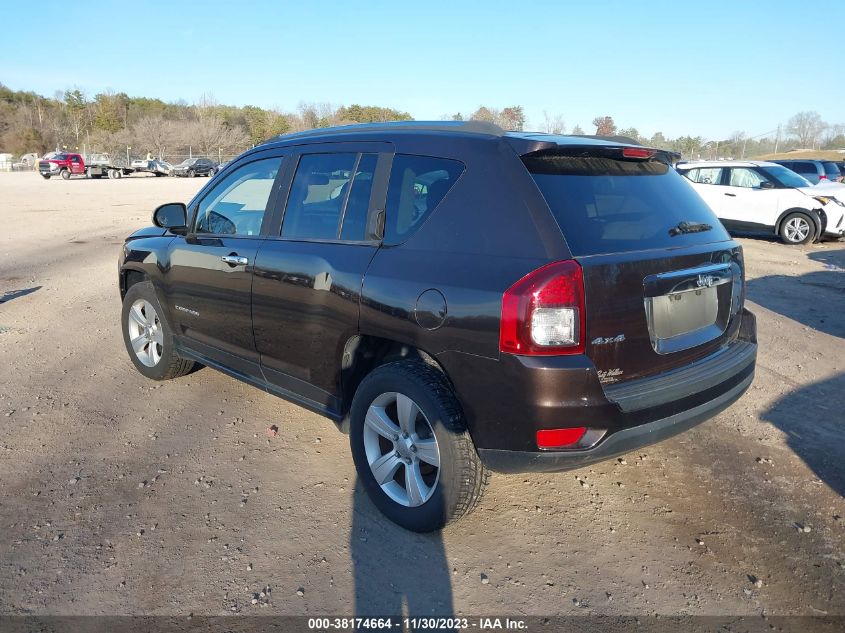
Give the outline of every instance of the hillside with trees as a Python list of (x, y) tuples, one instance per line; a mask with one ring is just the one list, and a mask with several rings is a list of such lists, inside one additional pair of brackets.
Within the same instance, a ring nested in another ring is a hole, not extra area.
[[(301, 103), (295, 111), (287, 112), (250, 105), (241, 107), (219, 104), (211, 96), (204, 96), (195, 103), (167, 102), (152, 97), (131, 97), (124, 93), (99, 93), (92, 97), (77, 89), (71, 89), (46, 97), (29, 91), (14, 91), (0, 83), (0, 150), (17, 156), (30, 152), (42, 153), (56, 149), (108, 152), (114, 156), (151, 154), (172, 160), (189, 155), (204, 155), (214, 158), (231, 157), (278, 134), (346, 124), (403, 120), (413, 120), (411, 114), (386, 107), (354, 104), (339, 107), (324, 103)], [(817, 112), (799, 112), (775, 130), (752, 136), (738, 130), (728, 138), (707, 140), (700, 136), (685, 135), (670, 139), (659, 131), (649, 136), (641, 134), (636, 127), (618, 127), (611, 115), (597, 115), (587, 133), (625, 136), (647, 145), (679, 152), (686, 158), (744, 158), (786, 152), (793, 149), (831, 150), (845, 148), (845, 125), (825, 123)], [(543, 112), (543, 120), (533, 126), (528, 123), (522, 106), (514, 105), (499, 109), (483, 105), (466, 116), (460, 113), (444, 115), (443, 119), (488, 121), (508, 130), (522, 130), (528, 127), (555, 134), (568, 132), (564, 115)], [(581, 125), (574, 125), (568, 133), (584, 135)]]

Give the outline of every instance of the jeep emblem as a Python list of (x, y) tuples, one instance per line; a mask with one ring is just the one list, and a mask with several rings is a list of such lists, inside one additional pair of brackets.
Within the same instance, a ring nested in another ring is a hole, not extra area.
[(712, 275), (699, 274), (697, 278), (697, 286), (700, 288), (708, 288), (713, 286), (716, 281), (716, 277)]

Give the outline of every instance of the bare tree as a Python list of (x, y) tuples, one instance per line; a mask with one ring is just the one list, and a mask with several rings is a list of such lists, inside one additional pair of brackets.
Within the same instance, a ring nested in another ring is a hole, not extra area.
[(796, 114), (790, 118), (787, 124), (787, 130), (796, 137), (801, 147), (812, 147), (825, 125), (817, 111), (804, 111)]
[(548, 112), (544, 110), (543, 113), (544, 120), (542, 128), (542, 131), (553, 134), (561, 134), (565, 133), (565, 123), (563, 117), (559, 115), (550, 116)]
[(215, 156), (219, 153), (233, 153), (243, 151), (249, 144), (249, 138), (245, 130), (238, 126), (227, 126), (220, 117), (214, 116), (190, 122), (182, 126), (182, 144), (197, 150), (201, 154), (208, 156)]
[(164, 158), (169, 147), (172, 153), (178, 144), (180, 137), (180, 126), (175, 123), (160, 116), (149, 116), (141, 119), (133, 126), (132, 131), (134, 142), (133, 146), (143, 151), (152, 151), (160, 158)]

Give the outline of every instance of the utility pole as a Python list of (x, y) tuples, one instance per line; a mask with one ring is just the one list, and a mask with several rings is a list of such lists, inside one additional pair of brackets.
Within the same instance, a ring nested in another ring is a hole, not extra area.
[(781, 129), (781, 127), (779, 123), (777, 130), (776, 141), (774, 153), (778, 153), (779, 141)]

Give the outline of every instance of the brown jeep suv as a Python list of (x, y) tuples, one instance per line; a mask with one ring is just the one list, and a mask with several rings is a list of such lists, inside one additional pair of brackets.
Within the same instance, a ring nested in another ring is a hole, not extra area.
[(479, 122), (410, 122), (348, 126), (281, 136), (244, 153), (208, 182), (189, 204), (166, 204), (154, 211), (154, 225), (127, 237), (119, 267), (124, 339), (134, 366), (152, 380), (176, 378), (199, 364), (211, 367), (335, 420), (349, 434), (353, 459), (362, 483), (377, 507), (393, 521), (411, 530), (431, 531), (470, 512), (481, 496), (489, 471), (557, 471), (584, 466), (674, 435), (716, 415), (740, 397), (753, 380), (756, 355), (756, 320), (744, 307), (744, 255), (708, 207), (671, 166), (672, 156), (621, 139), (506, 132)]

